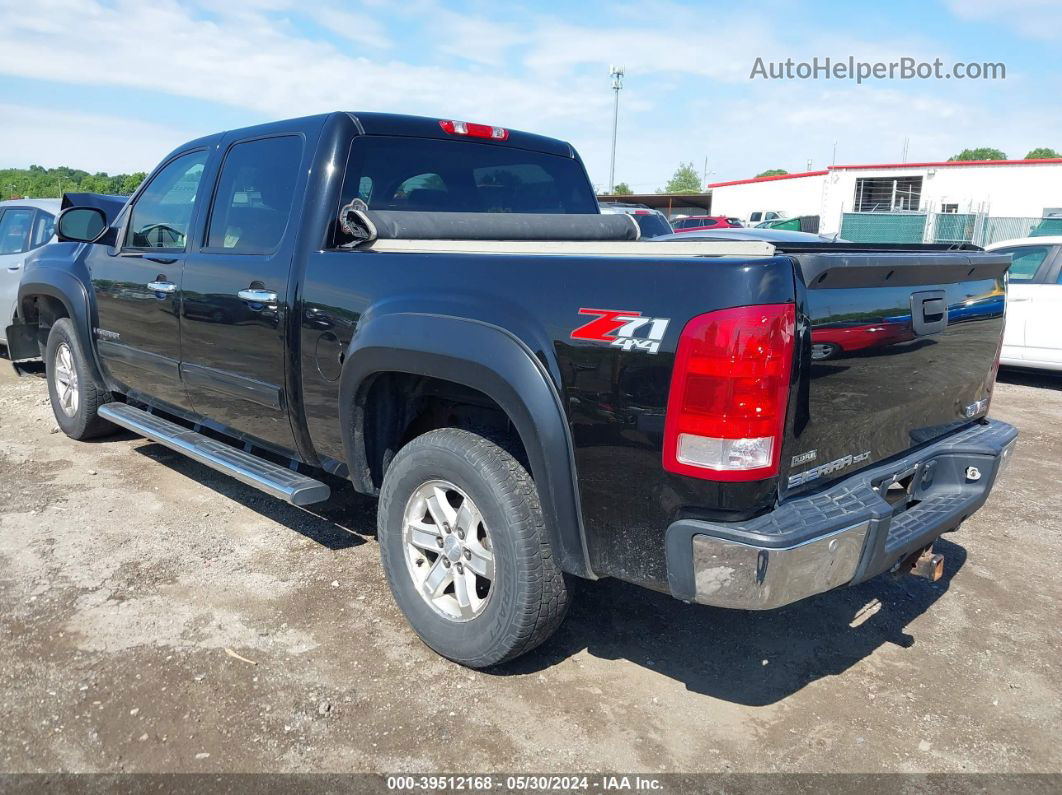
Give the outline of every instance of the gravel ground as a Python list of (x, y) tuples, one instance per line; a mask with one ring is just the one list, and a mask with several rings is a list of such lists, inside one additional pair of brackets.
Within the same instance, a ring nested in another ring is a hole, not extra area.
[(689, 605), (618, 582), (585, 583), (562, 631), (539, 651), (501, 670), (473, 673), (442, 660), (417, 641), (393, 603), (378, 565), (373, 501), (347, 493), (312, 513), (272, 499), (129, 433), (81, 444), (57, 432), (41, 379), (17, 379), (2, 365), (0, 388), (0, 771), (328, 771), (340, 772), (803, 771), (814, 772), (1061, 771), (1062, 681), (1059, 605), (1062, 600), (1062, 523), (1055, 496), (1062, 478), (1062, 379), (1004, 373), (992, 412), (1023, 431), (1015, 461), (985, 508), (938, 546), (947, 560), (942, 582), (877, 580), (768, 613), (742, 613)]

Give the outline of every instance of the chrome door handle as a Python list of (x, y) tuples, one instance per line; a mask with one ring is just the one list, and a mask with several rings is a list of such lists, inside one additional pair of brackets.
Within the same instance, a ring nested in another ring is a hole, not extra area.
[(19, 270), (22, 266), (23, 262), (18, 262), (8, 266), (8, 271), (15, 271)]
[(153, 281), (146, 284), (148, 289), (154, 292), (165, 293), (172, 293), (176, 291), (176, 284), (165, 281)]
[(255, 303), (264, 304), (275, 303), (278, 297), (276, 292), (262, 289), (241, 289), (237, 294), (240, 299)]

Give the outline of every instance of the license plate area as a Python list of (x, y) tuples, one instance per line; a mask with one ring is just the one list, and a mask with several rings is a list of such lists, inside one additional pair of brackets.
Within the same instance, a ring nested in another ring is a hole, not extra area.
[(892, 507), (892, 515), (895, 516), (912, 508), (920, 503), (925, 492), (932, 487), (937, 463), (931, 460), (920, 463), (901, 471), (872, 482), (872, 486), (882, 499)]

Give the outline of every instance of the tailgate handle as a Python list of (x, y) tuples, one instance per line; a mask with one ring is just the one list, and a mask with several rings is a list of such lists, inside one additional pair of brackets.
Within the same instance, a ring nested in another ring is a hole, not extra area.
[(941, 332), (946, 328), (948, 321), (948, 310), (945, 300), (945, 290), (932, 290), (913, 293), (911, 297), (912, 329), (916, 336), (924, 336)]

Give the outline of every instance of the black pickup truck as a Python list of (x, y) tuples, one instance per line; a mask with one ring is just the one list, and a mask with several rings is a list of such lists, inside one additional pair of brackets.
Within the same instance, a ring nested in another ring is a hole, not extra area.
[(8, 339), (17, 369), (43, 359), (56, 421), (70, 437), (84, 440), (123, 426), (298, 506), (325, 500), (340, 481), (379, 498), (378, 541), (393, 596), (418, 634), (436, 651), (467, 666), (486, 666), (513, 658), (548, 638), (566, 614), (573, 578), (615, 577), (707, 605), (766, 610), (886, 572), (940, 571), (931, 545), (981, 507), (1013, 447), (1016, 429), (987, 417), (1001, 340), (1008, 257), (946, 247), (884, 247), (776, 241), (641, 241), (628, 215), (602, 215), (579, 157), (566, 142), (492, 126), (376, 113), (333, 113), (222, 133), (190, 142), (167, 156), (122, 209), (70, 207), (59, 218), (60, 239), (28, 263)]

